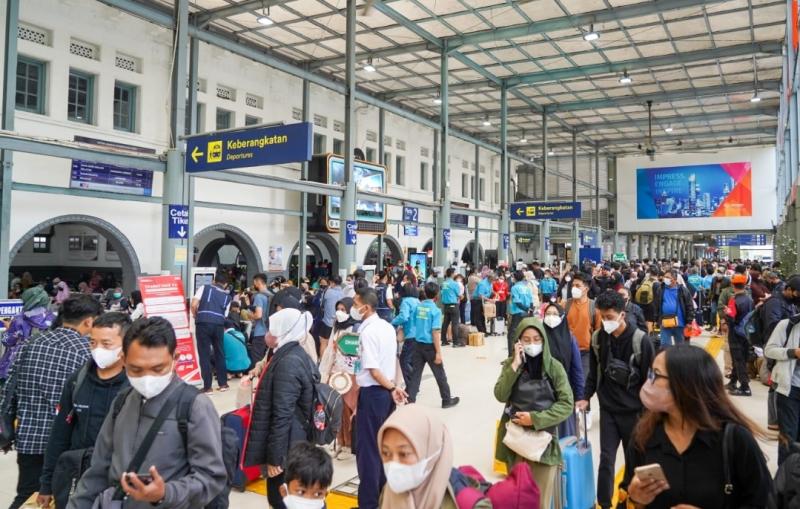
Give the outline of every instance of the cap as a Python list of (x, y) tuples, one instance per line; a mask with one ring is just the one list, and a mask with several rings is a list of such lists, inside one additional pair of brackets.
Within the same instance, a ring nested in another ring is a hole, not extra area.
[(731, 280), (732, 284), (746, 284), (747, 282), (747, 278), (745, 275), (736, 273), (732, 276)]

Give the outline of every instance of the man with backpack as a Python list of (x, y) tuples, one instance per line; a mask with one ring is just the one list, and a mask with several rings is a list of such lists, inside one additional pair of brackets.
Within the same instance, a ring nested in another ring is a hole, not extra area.
[(649, 332), (653, 332), (655, 321), (655, 310), (653, 305), (655, 290), (659, 284), (658, 280), (659, 270), (656, 266), (651, 266), (648, 270), (644, 278), (638, 286), (634, 294), (634, 301), (642, 310)]
[(105, 509), (123, 506), (132, 509), (160, 508), (189, 509), (205, 507), (226, 488), (227, 475), (223, 454), (219, 416), (209, 398), (184, 382), (174, 373), (177, 342), (171, 323), (160, 317), (137, 320), (126, 333), (123, 343), (125, 369), (132, 388), (121, 391), (112, 405), (112, 412), (106, 416), (95, 444), (90, 468), (85, 472), (69, 502), (68, 509)]
[(746, 292), (747, 277), (742, 274), (736, 274), (730, 279), (734, 289), (734, 293), (727, 305), (726, 312), (726, 318), (728, 322), (728, 341), (733, 365), (730, 381), (727, 385), (728, 391), (731, 395), (740, 396), (752, 396), (749, 384), (749, 375), (747, 371), (747, 359), (750, 347), (746, 334), (742, 329), (741, 325), (745, 322), (745, 318), (754, 308), (753, 300)]
[(113, 400), (119, 391), (128, 385), (122, 354), (123, 339), (131, 324), (129, 315), (119, 312), (108, 312), (94, 320), (90, 336), (91, 360), (70, 376), (64, 386), (47, 446), (37, 503), (41, 507), (48, 507), (53, 499), (57, 509), (66, 507), (73, 481), (77, 482), (88, 465), (96, 438)]
[(662, 348), (681, 343), (685, 340), (683, 332), (685, 325), (690, 323), (694, 317), (694, 303), (689, 289), (683, 284), (678, 282), (678, 271), (673, 268), (665, 272), (663, 282), (655, 289), (654, 298), (655, 317), (661, 328), (660, 337), (660, 343)]
[(614, 479), (614, 464), (620, 442), (626, 451), (642, 407), (639, 395), (643, 384), (647, 381), (648, 372), (654, 357), (653, 347), (644, 332), (636, 328), (626, 317), (624, 299), (618, 292), (608, 291), (599, 295), (595, 304), (602, 319), (602, 330), (595, 331), (591, 337), (590, 366), (583, 400), (576, 402), (578, 410), (586, 410), (593, 395), (597, 393), (600, 405), (600, 458), (597, 489), (597, 502), (602, 509), (611, 508)]

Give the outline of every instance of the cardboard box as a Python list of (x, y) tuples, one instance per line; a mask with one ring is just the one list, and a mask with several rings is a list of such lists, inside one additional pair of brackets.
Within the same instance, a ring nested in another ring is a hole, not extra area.
[(469, 333), (469, 346), (484, 346), (484, 334), (479, 332)]

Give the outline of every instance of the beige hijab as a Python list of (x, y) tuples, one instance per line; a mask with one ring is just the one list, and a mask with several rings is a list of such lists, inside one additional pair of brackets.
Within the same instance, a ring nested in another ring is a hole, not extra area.
[(441, 505), (448, 487), (450, 474), (453, 466), (453, 453), (452, 442), (448, 430), (440, 420), (418, 405), (412, 404), (400, 407), (388, 418), (380, 429), (377, 438), (380, 449), (384, 432), (388, 429), (395, 429), (404, 435), (414, 447), (419, 461), (440, 452), (428, 465), (429, 474), (426, 480), (416, 489), (405, 493), (394, 493), (386, 483), (383, 493), (382, 509), (438, 509)]

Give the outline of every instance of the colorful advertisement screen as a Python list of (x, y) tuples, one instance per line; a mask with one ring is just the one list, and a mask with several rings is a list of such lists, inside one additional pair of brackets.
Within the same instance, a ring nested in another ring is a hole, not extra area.
[(752, 216), (752, 174), (750, 161), (729, 163), (650, 168), (636, 168), (637, 219), (729, 218)]
[[(358, 191), (369, 191), (381, 193), (385, 192), (385, 178), (386, 170), (381, 166), (375, 165), (360, 161), (354, 161), (353, 176)], [(384, 204), (376, 201), (358, 199), (356, 205), (357, 220), (366, 222), (383, 223), (385, 219), (385, 209)], [(329, 157), (328, 180), (329, 184), (344, 185), (344, 160), (340, 157)], [(330, 219), (340, 219), (340, 209), (341, 197), (330, 197), (327, 202), (328, 209), (327, 213)]]

